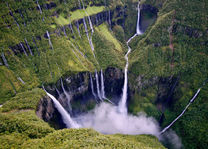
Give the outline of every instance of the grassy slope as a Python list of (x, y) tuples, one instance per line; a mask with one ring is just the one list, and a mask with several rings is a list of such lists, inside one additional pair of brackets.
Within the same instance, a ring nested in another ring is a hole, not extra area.
[[(170, 123), (183, 109), (197, 90), (208, 77), (208, 72), (207, 45), (202, 43), (207, 42), (207, 10), (208, 2), (203, 0), (198, 1), (190, 0), (181, 1), (177, 0), (169, 0), (165, 1), (161, 0), (157, 1), (145, 0), (144, 3), (153, 5), (160, 9), (158, 18), (154, 25), (147, 30), (144, 35), (136, 38), (131, 44), (133, 51), (130, 55), (130, 66), (129, 70), (131, 73), (129, 77), (133, 88), (136, 84), (135, 77), (141, 75), (147, 79), (157, 76), (161, 77), (174, 76), (180, 75), (180, 82), (174, 98), (177, 100), (173, 106), (167, 110), (166, 109), (164, 126)], [(196, 100), (185, 114), (173, 127), (182, 138), (185, 148), (205, 148), (208, 143), (208, 139), (206, 131), (208, 127), (207, 125), (208, 121), (207, 113), (208, 105), (207, 99), (208, 95), (208, 89), (206, 84)], [(145, 100), (146, 102), (153, 105), (157, 97), (157, 85), (144, 90), (134, 97), (135, 101), (131, 105), (137, 103), (137, 107), (133, 106), (130, 110), (136, 113), (142, 108)], [(200, 36), (196, 38), (194, 36), (190, 37), (184, 32), (179, 30), (178, 32), (172, 34), (173, 38), (174, 54), (169, 46), (170, 42), (170, 38), (168, 30), (172, 25), (173, 20), (176, 25), (184, 27), (189, 27), (197, 30)], [(150, 113), (152, 111), (148, 108), (143, 110)], [(159, 43), (159, 47), (152, 46)], [(154, 94), (149, 97), (148, 93)], [(162, 8), (160, 4), (164, 3)]]
[[(122, 59), (123, 50), (119, 42), (115, 38), (112, 32), (108, 31), (107, 26), (103, 25), (93, 34), (93, 40), (95, 47), (96, 55), (105, 59), (105, 62), (99, 59), (100, 67), (93, 56), (86, 34), (85, 34), (83, 25), (80, 25), (81, 37), (80, 39), (76, 26), (73, 26), (74, 34), (72, 36), (71, 30), (66, 26), (66, 30), (67, 38), (62, 31), (60, 36), (57, 34), (62, 26), (55, 22), (51, 15), (55, 12), (59, 14), (65, 14), (76, 13), (82, 10), (72, 11), (72, 9), (78, 7), (77, 0), (67, 4), (54, 0), (57, 5), (57, 7), (48, 10), (46, 9), (42, 9), (43, 13), (42, 14), (37, 10), (28, 8), (36, 8), (37, 4), (33, 0), (18, 2), (14, 2), (11, 0), (7, 1), (12, 12), (20, 27), (17, 26), (12, 16), (8, 15), (9, 9), (4, 1), (1, 2), (1, 8), (0, 15), (6, 15), (5, 17), (0, 19), (0, 47), (2, 47), (1, 51), (4, 53), (9, 65), (9, 69), (3, 66), (0, 66), (0, 74), (1, 80), (0, 89), (0, 104), (1, 104), (17, 93), (32, 89), (33, 88), (39, 87), (43, 84), (52, 83), (56, 82), (60, 77), (69, 71), (73, 73), (84, 71), (93, 71), (96, 69), (105, 68), (109, 66), (123, 67), (124, 59)], [(19, 54), (15, 55), (9, 47), (23, 42), (25, 38), (26, 38), (33, 52), (34, 56), (31, 56), (27, 50), (29, 56), (27, 57), (23, 54)], [(94, 6), (92, 7), (88, 7), (87, 11), (90, 14), (99, 12), (103, 10), (103, 6)], [(53, 50), (50, 48), (48, 40), (44, 35), (48, 29), (50, 33), (51, 41), (53, 45)], [(22, 11), (23, 19), (19, 13), (14, 13), (17, 9)], [(106, 38), (105, 33), (103, 36), (101, 30), (107, 33), (111, 38)], [(33, 37), (35, 40), (37, 45), (38, 51), (37, 51), (33, 42)], [(90, 3), (85, 2), (86, 5), (99, 3), (99, 1)], [(18, 79), (19, 77), (26, 83), (24, 84)], [(41, 40), (36, 39), (37, 35), (41, 37)], [(44, 4), (44, 1), (39, 1), (40, 5)], [(94, 42), (100, 41), (99, 46)], [(107, 49), (109, 53), (102, 53)], [(87, 19), (86, 20), (89, 29), (89, 23)], [(11, 27), (7, 29), (7, 25), (11, 25)], [(117, 57), (115, 58), (111, 63), (112, 57)], [(43, 17), (45, 21), (42, 21)], [(25, 22), (26, 26), (23, 26)], [(105, 44), (106, 41), (109, 44)]]
[(127, 135), (104, 135), (90, 129), (71, 129), (55, 130), (52, 128), (45, 122), (37, 117), (35, 113), (35, 110), (39, 100), (42, 97), (46, 94), (40, 89), (35, 89), (28, 92), (18, 94), (18, 95), (5, 103), (0, 109), (0, 147), (5, 149), (10, 148), (100, 148), (127, 148), (156, 149), (156, 148), (160, 149), (165, 148), (159, 143), (158, 139), (152, 136), (144, 135), (133, 136)]

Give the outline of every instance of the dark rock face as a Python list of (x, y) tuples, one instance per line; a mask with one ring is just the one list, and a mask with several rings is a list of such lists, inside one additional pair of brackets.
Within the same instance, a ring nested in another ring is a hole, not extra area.
[[(47, 97), (42, 98), (39, 103), (36, 110), (36, 115), (40, 118), (47, 122), (52, 126), (57, 129), (58, 129), (66, 128), (66, 125), (64, 124), (60, 114), (55, 107), (54, 104), (50, 98), (46, 96)], [(58, 121), (58, 123), (55, 122)]]
[[(94, 97), (92, 93), (92, 89), (90, 79), (90, 72), (82, 72), (77, 74), (71, 75), (64, 75), (62, 79), (58, 80), (56, 84), (45, 86), (45, 89), (51, 94), (56, 97), (56, 98), (65, 109), (73, 116), (86, 112), (93, 108), (96, 104), (100, 102), (100, 100), (98, 97)], [(112, 101), (117, 104), (122, 94), (122, 90), (124, 81), (124, 75), (122, 70), (117, 68), (107, 68), (103, 73), (104, 78), (105, 92), (106, 97)], [(50, 123), (53, 127), (58, 128), (64, 128), (66, 127), (62, 119), (60, 114), (55, 107), (52, 101), (48, 97), (41, 99), (41, 100), (37, 109), (37, 115), (45, 121)], [(91, 73), (94, 88), (94, 92), (95, 92), (97, 96), (97, 87), (95, 74)], [(99, 87), (101, 91), (101, 72), (98, 72), (99, 83)], [(66, 91), (70, 101), (68, 100), (64, 90)], [(63, 83), (63, 89), (61, 81)], [(71, 105), (72, 111), (70, 108)]]
[(191, 38), (199, 38), (203, 36), (203, 32), (197, 29), (189, 27), (190, 26), (184, 26), (177, 24), (176, 23), (173, 27), (172, 32), (175, 34), (181, 33), (186, 35), (190, 37)]

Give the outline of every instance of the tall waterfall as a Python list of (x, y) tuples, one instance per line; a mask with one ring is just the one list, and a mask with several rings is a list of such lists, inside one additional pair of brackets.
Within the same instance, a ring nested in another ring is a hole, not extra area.
[(72, 111), (70, 100), (71, 100), (70, 96), (65, 89), (63, 83), (62, 79), (61, 78), (61, 83), (62, 89), (67, 99), (68, 103), (69, 110)]
[(91, 72), (90, 75), (90, 81), (92, 93), (95, 98), (96, 98), (96, 94), (95, 94), (93, 82)]
[(49, 32), (47, 30), (46, 32), (48, 37), (49, 43), (49, 44), (53, 50), (53, 46), (51, 41)]
[(126, 104), (127, 98), (128, 92), (127, 94), (128, 88), (128, 67), (129, 65), (128, 56), (131, 51), (131, 49), (129, 45), (129, 41), (130, 43), (132, 39), (133, 39), (138, 35), (142, 34), (142, 33), (139, 28), (140, 28), (140, 11), (139, 2), (138, 4), (138, 17), (136, 29), (136, 33), (127, 41), (128, 51), (125, 56), (126, 63), (125, 70), (125, 76), (123, 89), (123, 93), (121, 98), (121, 102), (120, 100), (118, 107), (119, 112), (126, 114), (127, 114), (127, 109)]
[(77, 30), (80, 38), (81, 38), (81, 36), (79, 27), (79, 23), (80, 22), (76, 21)]
[(8, 63), (3, 52), (2, 51), (1, 56), (5, 66), (8, 67), (9, 67)]
[(106, 99), (105, 94), (104, 87), (105, 89), (104, 85), (104, 81), (103, 72), (101, 68), (101, 97), (104, 99)]
[(67, 112), (62, 106), (56, 98), (47, 92), (46, 92), (48, 96), (52, 99), (55, 105), (55, 106), (60, 113), (62, 117), (65, 124), (66, 124), (67, 128), (79, 128), (80, 126), (74, 121), (73, 120), (69, 114)]
[(102, 97), (100, 92), (100, 88), (98, 75), (97, 71), (95, 72), (96, 80), (97, 90), (97, 94), (100, 100), (102, 100)]
[(162, 134), (172, 126), (182, 115), (183, 117), (183, 115), (186, 111), (190, 105), (195, 99), (197, 97), (201, 90), (201, 88), (199, 88), (193, 97), (189, 102), (188, 104), (179, 116), (174, 120), (166, 127), (160, 132)]
[(140, 0), (138, 3), (138, 16), (137, 23), (136, 32), (138, 35), (142, 34), (142, 31), (140, 29)]
[(20, 43), (20, 45), (25, 55), (28, 56), (27, 52), (26, 52), (24, 47), (22, 43)]
[(87, 27), (85, 20), (85, 18), (83, 18), (84, 26), (85, 26), (85, 30), (87, 34), (89, 42), (90, 45), (94, 55), (94, 46), (92, 40), (92, 38), (94, 31), (92, 23), (90, 17), (85, 8), (83, 0), (80, 1), (82, 1), (83, 9), (85, 12), (88, 18), (89, 23), (90, 25), (91, 33), (91, 37), (89, 38)]
[(38, 0), (36, 2), (38, 6), (40, 13), (41, 15), (42, 13), (42, 11), (40, 5), (39, 6)]
[(28, 48), (31, 55), (32, 57), (33, 55), (32, 50), (31, 49), (26, 38), (24, 39)]

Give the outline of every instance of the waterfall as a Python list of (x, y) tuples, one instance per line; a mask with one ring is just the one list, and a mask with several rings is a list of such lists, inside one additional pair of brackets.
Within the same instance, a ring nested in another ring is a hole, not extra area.
[(66, 38), (67, 36), (66, 31), (64, 26), (63, 25), (63, 31)]
[(85, 30), (89, 43), (91, 47), (91, 49), (94, 55), (94, 47), (92, 41), (92, 37), (90, 40), (87, 27), (86, 22), (84, 17), (83, 20)]
[(102, 97), (100, 92), (100, 88), (98, 75), (97, 71), (95, 71), (96, 79), (97, 93), (98, 96), (101, 101), (102, 99)]
[(33, 55), (32, 51), (28, 43), (26, 38), (24, 39), (28, 48), (31, 55), (32, 57)]
[(55, 106), (60, 113), (62, 117), (65, 124), (66, 124), (67, 128), (79, 128), (80, 126), (74, 121), (73, 120), (69, 114), (67, 112), (62, 106), (56, 98), (47, 92), (46, 92), (48, 96), (52, 99), (55, 105)]
[(41, 15), (42, 13), (42, 11), (40, 5), (39, 6), (38, 0), (36, 2), (38, 6), (40, 13)]
[(8, 67), (9, 67), (8, 63), (3, 52), (2, 51), (1, 56), (5, 66)]
[(63, 83), (62, 78), (61, 80), (61, 86), (64, 93), (67, 99), (68, 103), (69, 111), (72, 111), (72, 109), (70, 101), (71, 100), (70, 96), (65, 89)]
[(90, 75), (90, 81), (92, 93), (95, 98), (96, 98), (96, 94), (95, 94), (93, 82), (91, 72)]
[(182, 115), (183, 117), (183, 115), (186, 111), (190, 105), (196, 98), (200, 92), (201, 90), (201, 88), (199, 88), (191, 100), (190, 100), (188, 104), (179, 116), (174, 120), (166, 127), (159, 133), (162, 134), (172, 126)]
[(25, 84), (25, 82), (23, 81), (21, 77), (16, 78), (23, 84)]
[(109, 15), (108, 19), (109, 25), (111, 29), (111, 13), (109, 9), (108, 13), (108, 17)]
[(80, 22), (76, 21), (77, 30), (80, 38), (81, 38), (81, 36), (79, 28), (79, 23)]
[(83, 9), (85, 12), (88, 18), (90, 26), (91, 32), (91, 37), (89, 38), (87, 26), (85, 20), (85, 18), (83, 18), (84, 26), (85, 26), (85, 30), (87, 33), (88, 38), (89, 42), (90, 45), (93, 52), (94, 57), (95, 57), (94, 52), (94, 46), (92, 41), (92, 37), (94, 32), (93, 26), (89, 15), (86, 10), (84, 6), (84, 4), (83, 0), (80, 1), (82, 1)]
[(49, 32), (47, 30), (46, 32), (49, 40), (49, 44), (53, 50), (53, 46), (51, 41)]
[(22, 43), (20, 43), (20, 45), (25, 55), (28, 56), (27, 52), (26, 52), (24, 47)]
[(104, 85), (104, 81), (103, 72), (101, 68), (101, 97), (104, 99), (106, 99), (105, 94), (104, 87), (105, 89)]
[(142, 34), (142, 31), (140, 29), (140, 2), (138, 2), (138, 14), (137, 25), (136, 32), (138, 35)]
[(142, 34), (142, 33), (139, 28), (140, 28), (140, 11), (139, 2), (138, 4), (138, 17), (136, 29), (136, 32), (127, 42), (128, 51), (125, 56), (126, 63), (125, 70), (125, 76), (123, 89), (123, 93), (121, 98), (121, 102), (120, 100), (118, 107), (119, 112), (126, 114), (127, 114), (127, 109), (126, 104), (127, 98), (128, 92), (127, 94), (128, 88), (128, 67), (129, 65), (128, 56), (131, 51), (131, 49), (129, 45), (129, 41), (130, 43), (132, 39), (133, 39), (138, 35)]
[(59, 98), (61, 95), (58, 89), (56, 88), (58, 87), (55, 87), (56, 93), (57, 91)]

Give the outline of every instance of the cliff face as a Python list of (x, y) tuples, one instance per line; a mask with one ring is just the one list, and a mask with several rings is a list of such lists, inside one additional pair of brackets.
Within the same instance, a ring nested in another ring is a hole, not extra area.
[[(90, 80), (90, 72), (82, 72), (77, 74), (69, 76), (66, 75), (60, 80), (55, 84), (49, 86), (45, 86), (46, 90), (57, 98), (63, 107), (73, 116), (86, 112), (93, 108), (97, 103), (101, 102), (97, 95), (97, 87), (95, 74), (91, 73), (94, 88), (93, 89), (96, 95), (96, 98), (92, 93), (92, 86)], [(122, 94), (122, 91), (124, 79), (124, 75), (121, 69), (109, 67), (103, 72), (105, 89), (105, 93), (106, 97), (110, 99), (113, 103), (117, 104), (119, 101)], [(42, 119), (50, 124), (56, 128), (64, 128), (66, 127), (63, 122), (60, 113), (58, 112), (50, 98), (45, 97), (40, 100), (37, 109), (36, 114)], [(98, 72), (98, 77), (100, 86), (98, 87), (101, 88), (101, 72)], [(70, 102), (67, 97), (68, 96), (70, 98)], [(61, 82), (61, 80), (63, 83), (63, 88)], [(63, 93), (65, 89), (66, 93)], [(71, 105), (72, 111), (70, 108)], [(67, 92), (67, 96), (66, 95)]]

